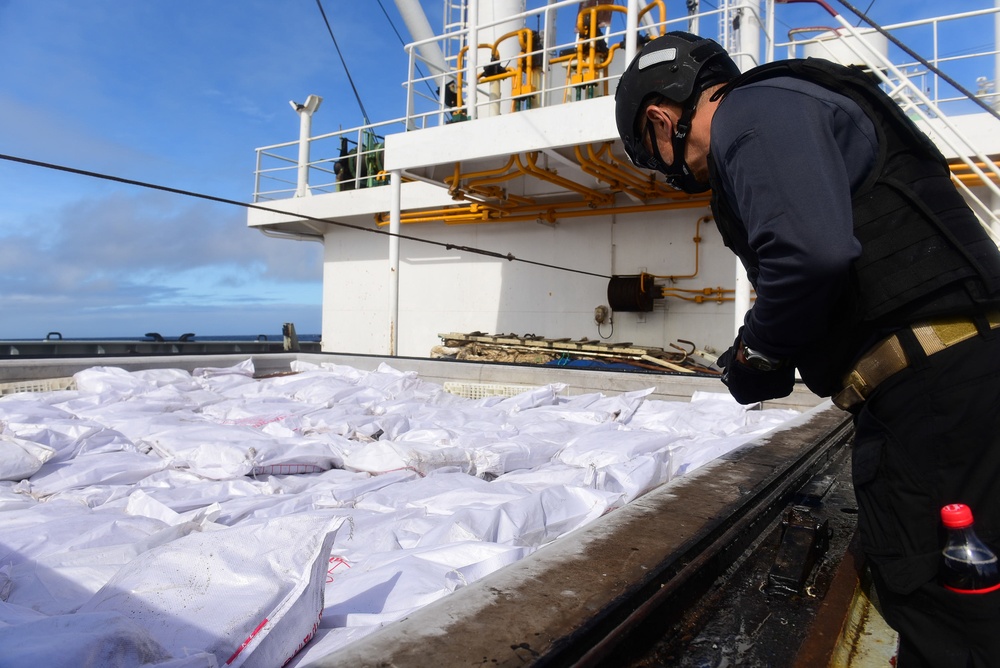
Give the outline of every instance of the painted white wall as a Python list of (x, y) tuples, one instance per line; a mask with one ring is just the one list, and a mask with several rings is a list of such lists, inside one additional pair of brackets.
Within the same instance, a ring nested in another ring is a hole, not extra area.
[[(614, 330), (607, 324), (599, 330), (593, 318), (594, 307), (608, 304), (606, 279), (419, 244), (403, 239), (400, 248), (398, 354), (406, 356), (427, 356), (433, 346), (440, 344), (439, 334), (448, 332), (529, 333), (550, 338), (589, 338), (666, 348), (681, 338), (721, 352), (732, 343), (733, 302), (696, 304), (675, 299), (658, 300), (653, 312), (640, 314), (624, 312), (614, 313)], [(520, 258), (599, 273), (685, 275), (694, 272), (696, 220), (707, 213), (707, 208), (623, 216), (568, 219), (553, 227), (534, 223), (498, 223), (478, 225), (411, 224), (402, 228), (405, 235), (499, 252)], [(386, 266), (389, 245), (384, 238), (347, 230), (328, 233), (325, 245), (323, 346), (328, 351), (381, 354), (389, 347)], [(675, 281), (674, 286), (685, 289), (733, 287), (732, 253), (724, 247), (713, 222), (702, 223), (699, 276)]]

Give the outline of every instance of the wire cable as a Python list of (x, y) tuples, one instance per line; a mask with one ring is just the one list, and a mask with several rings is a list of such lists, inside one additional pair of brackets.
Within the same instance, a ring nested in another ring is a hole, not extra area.
[[(5, 154), (0, 154), (0, 159), (12, 162), (104, 180), (226, 204), (288, 216), (289, 212), (260, 205), (137, 180)], [(607, 279), (612, 276), (515, 257), (512, 253), (504, 253), (468, 246), (436, 241), (343, 222), (315, 217), (300, 213), (294, 214), (306, 220), (379, 235), (436, 246), (449, 250), (454, 250), (491, 257), (567, 272)]]
[(911, 57), (918, 61), (935, 74), (982, 108), (995, 118), (1000, 121), (1000, 114), (988, 104), (962, 86), (949, 76), (907, 46), (871, 19), (867, 15), (856, 8), (846, 0), (838, 0), (841, 4), (885, 37)]
[[(865, 10), (865, 13), (871, 12), (870, 11), (876, 0), (871, 0), (871, 1), (868, 6)], [(859, 26), (862, 21), (859, 17), (857, 25), (855, 27)]]
[(320, 0), (315, 0), (333, 42), (338, 55), (340, 58), (349, 82), (353, 91), (362, 113), (365, 125), (369, 125), (370, 121), (358, 92), (351, 76), (345, 60), (341, 52)]

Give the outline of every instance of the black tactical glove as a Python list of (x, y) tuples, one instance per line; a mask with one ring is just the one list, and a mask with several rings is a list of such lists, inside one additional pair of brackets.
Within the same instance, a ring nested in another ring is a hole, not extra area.
[(728, 388), (732, 396), (740, 403), (744, 405), (761, 401), (788, 396), (794, 387), (794, 367), (788, 362), (779, 362), (773, 370), (764, 370), (755, 368), (748, 363), (738, 361), (738, 354), (743, 345), (741, 340), (742, 328), (733, 345), (719, 357), (717, 364), (724, 369), (721, 380)]

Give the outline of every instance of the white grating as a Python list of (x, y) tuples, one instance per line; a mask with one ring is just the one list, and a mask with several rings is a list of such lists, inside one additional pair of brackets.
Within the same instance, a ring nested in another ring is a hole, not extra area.
[(0, 396), (28, 392), (42, 392), (75, 389), (75, 381), (73, 377), (65, 377), (63, 378), (56, 378), (0, 383)]
[(443, 386), (445, 391), (465, 398), (476, 399), (492, 396), (499, 396), (510, 397), (538, 388), (535, 386), (479, 383), (445, 382)]

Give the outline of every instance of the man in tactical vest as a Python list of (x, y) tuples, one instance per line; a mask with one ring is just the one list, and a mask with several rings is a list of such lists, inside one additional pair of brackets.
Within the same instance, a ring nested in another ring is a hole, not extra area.
[(935, 146), (862, 71), (815, 59), (775, 62), (741, 74), (725, 50), (712, 40), (677, 31), (647, 43), (622, 76), (616, 94), (616, 123), (626, 151), (636, 165), (664, 173), (669, 184), (690, 194), (712, 189), (712, 210), (722, 237), (743, 263), (757, 296), (732, 347), (719, 358), (723, 381), (737, 400), (745, 404), (789, 395), (798, 372), (809, 389), (855, 415), (853, 474), (861, 535), (886, 620), (900, 633), (899, 667), (1000, 666), (1000, 591), (959, 595), (936, 584), (943, 538), (938, 515), (941, 505), (959, 502), (972, 506), (979, 536), (1000, 554), (1000, 253), (951, 181), (947, 163)]

